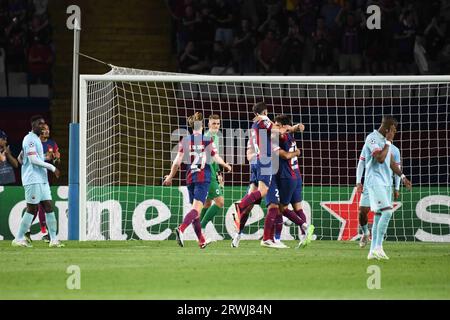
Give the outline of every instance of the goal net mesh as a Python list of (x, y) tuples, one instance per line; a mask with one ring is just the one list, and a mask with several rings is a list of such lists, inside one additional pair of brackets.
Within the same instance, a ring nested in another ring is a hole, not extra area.
[[(394, 204), (395, 211), (387, 233), (388, 240), (401, 241), (450, 241), (449, 135), (449, 83), (445, 82), (373, 82), (334, 82), (331, 76), (328, 83), (305, 82), (305, 77), (299, 83), (272, 81), (267, 76), (250, 83), (235, 77), (212, 82), (199, 80), (194, 76), (188, 82), (160, 81), (155, 77), (176, 75), (168, 73), (113, 67), (109, 75), (122, 75), (119, 81), (87, 81), (87, 102), (84, 123), (86, 156), (86, 205), (85, 216), (87, 240), (124, 240), (129, 239), (156, 240), (175, 239), (172, 230), (179, 225), (190, 209), (184, 166), (177, 176), (172, 187), (162, 187), (162, 178), (169, 173), (180, 139), (188, 134), (187, 117), (201, 111), (206, 120), (212, 113), (221, 117), (219, 150), (222, 157), (233, 166), (233, 172), (225, 174), (223, 190), (225, 206), (206, 228), (207, 237), (218, 239), (230, 239), (235, 232), (232, 216), (234, 209), (233, 203), (240, 200), (246, 193), (250, 177), (250, 169), (246, 157), (246, 147), (253, 118), (252, 105), (263, 100), (268, 106), (271, 120), (278, 114), (288, 114), (294, 123), (303, 123), (307, 127), (304, 133), (295, 135), (301, 154), (299, 161), (303, 182), (303, 208), (310, 222), (316, 226), (315, 233), (318, 240), (356, 240), (359, 234), (358, 213), (359, 194), (355, 191), (357, 163), (366, 135), (378, 129), (383, 115), (394, 115), (400, 124), (394, 143), (400, 150), (403, 170), (413, 184), (413, 191), (408, 191), (402, 186), (400, 198)], [(259, 239), (262, 235), (266, 208), (264, 203), (254, 207), (242, 239)], [(298, 238), (298, 229), (293, 225), (283, 227), (282, 239), (291, 240)], [(186, 239), (197, 239), (190, 226), (186, 232)], [(148, 80), (128, 81), (127, 77), (139, 75)], [(373, 213), (368, 217), (371, 225)]]

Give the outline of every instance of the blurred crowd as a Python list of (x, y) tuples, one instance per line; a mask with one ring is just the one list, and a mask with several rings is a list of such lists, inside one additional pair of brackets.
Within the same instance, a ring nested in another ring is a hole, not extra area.
[[(178, 60), (178, 72), (210, 74), (360, 74), (447, 74), (450, 70), (450, 39), (449, 34), (450, 0), (293, 0), (166, 0), (173, 22), (172, 45)], [(381, 30), (368, 30), (366, 21), (369, 16), (366, 12), (369, 5), (378, 5), (381, 9)]]
[(55, 52), (52, 40), (52, 28), (49, 21), (48, 10), (48, 0), (0, 0), (0, 73), (21, 72), (26, 72), (28, 75), (28, 80), (29, 84), (46, 84), (51, 85), (52, 79), (52, 73), (51, 71), (54, 60)]

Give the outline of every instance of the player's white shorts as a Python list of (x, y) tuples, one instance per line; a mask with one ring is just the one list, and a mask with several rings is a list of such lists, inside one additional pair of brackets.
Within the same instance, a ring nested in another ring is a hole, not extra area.
[(392, 208), (392, 187), (390, 186), (372, 186), (370, 187), (363, 187), (368, 189), (370, 204), (371, 211), (375, 212), (374, 213), (378, 212), (382, 209), (387, 208)]
[(51, 201), (52, 199), (49, 183), (45, 183), (43, 184), (35, 184), (24, 186), (25, 192), (25, 199), (27, 204), (38, 204), (42, 201)]
[(364, 187), (363, 190), (363, 192), (361, 196), (359, 206), (362, 207), (370, 207), (370, 202), (368, 188)]

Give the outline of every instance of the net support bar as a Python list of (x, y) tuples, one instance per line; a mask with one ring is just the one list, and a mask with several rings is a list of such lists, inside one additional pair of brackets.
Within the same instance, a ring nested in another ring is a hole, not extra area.
[(68, 221), (69, 219), (68, 232), (68, 240), (79, 240), (79, 171), (79, 159), (80, 161), (79, 155), (80, 141), (79, 137), (80, 129), (79, 124), (75, 123), (71, 123), (69, 130), (69, 152), (70, 156), (69, 163), (69, 213)]

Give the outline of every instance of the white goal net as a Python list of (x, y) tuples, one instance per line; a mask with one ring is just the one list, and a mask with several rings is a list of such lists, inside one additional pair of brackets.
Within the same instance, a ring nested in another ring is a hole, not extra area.
[[(241, 199), (246, 192), (250, 176), (249, 164), (246, 159), (246, 146), (253, 117), (252, 105), (263, 100), (268, 106), (271, 119), (280, 114), (289, 115), (294, 123), (302, 122), (307, 127), (304, 133), (295, 135), (301, 154), (299, 160), (303, 183), (303, 207), (308, 218), (316, 227), (315, 232), (318, 240), (351, 240), (359, 237), (358, 208), (359, 194), (355, 193), (356, 169), (366, 135), (379, 128), (383, 115), (394, 115), (400, 124), (394, 143), (401, 151), (403, 171), (414, 184), (411, 193), (402, 187), (400, 197), (395, 203), (395, 211), (388, 230), (388, 240), (403, 241), (450, 241), (450, 156), (449, 77), (257, 77), (180, 75), (122, 68), (115, 68), (107, 75), (81, 76), (80, 107), (81, 130), (80, 175), (80, 236), (82, 240), (127, 240), (131, 239), (154, 240), (174, 239), (172, 232), (190, 209), (184, 171), (179, 173), (172, 187), (162, 187), (162, 178), (169, 173), (179, 140), (188, 133), (187, 117), (200, 111), (206, 119), (213, 113), (221, 117), (220, 155), (233, 166), (233, 173), (226, 174), (223, 190), (225, 205), (206, 228), (207, 236), (217, 239), (230, 239), (235, 232), (231, 215), (234, 210), (233, 203)], [(264, 202), (259, 206), (255, 206), (245, 229), (243, 239), (260, 239), (266, 210)], [(289, 241), (298, 237), (298, 231), (295, 226), (285, 226), (281, 238)], [(196, 239), (191, 226), (187, 231), (187, 239)]]

